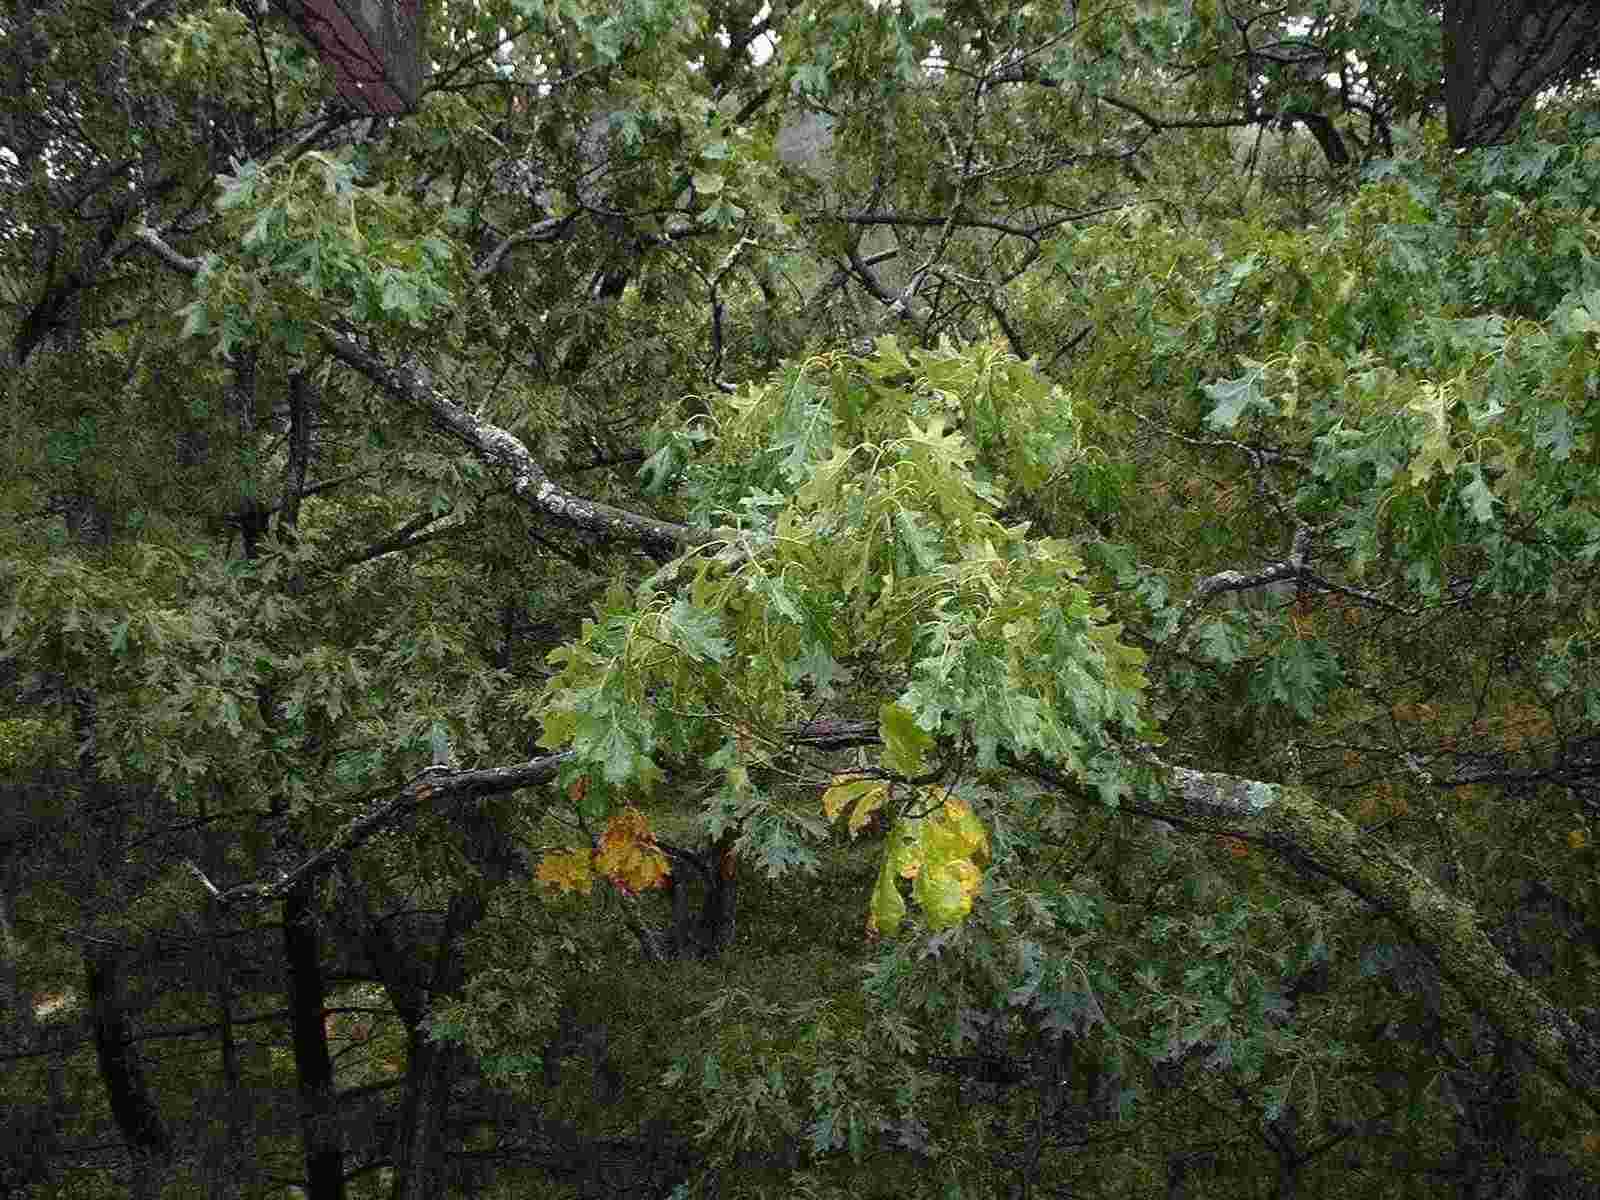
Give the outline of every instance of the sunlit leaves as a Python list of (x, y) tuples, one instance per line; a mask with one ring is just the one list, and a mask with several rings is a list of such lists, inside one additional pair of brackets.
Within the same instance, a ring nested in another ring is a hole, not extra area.
[[(456, 249), (442, 228), (441, 215), (383, 186), (362, 183), (352, 156), (312, 151), (289, 164), (244, 162), (219, 179), (218, 209), (237, 231), (242, 261), (222, 260), (195, 280), (202, 296), (187, 309), (186, 330), (195, 335), (228, 322), (262, 325), (263, 332), (297, 350), (305, 335), (304, 322), (336, 315), (362, 321), (418, 325), (454, 301)], [(272, 294), (264, 293), (244, 272), (263, 268), (281, 284)], [(335, 306), (325, 317), (318, 308), (324, 300)]]
[[(710, 754), (730, 726), (762, 733), (736, 739), (735, 766), (782, 742), (784, 723), (804, 719), (808, 697), (826, 697), (851, 678), (847, 648), (875, 644), (884, 662), (898, 662), (910, 684), (878, 699), (884, 769), (907, 781), (933, 769), (940, 737), (971, 738), (981, 766), (994, 766), (1001, 747), (1077, 766), (1116, 724), (1141, 725), (1142, 660), (1080, 581), (1084, 565), (1067, 544), (1000, 523), (994, 512), (1008, 482), (1002, 462), (1034, 462), (1040, 473), (1075, 450), (1059, 412), (1043, 427), (1057, 432), (1035, 441), (1002, 433), (1053, 399), (1025, 367), (990, 347), (905, 354), (886, 341), (881, 359), (816, 359), (713, 403), (718, 438), (707, 440), (684, 485), (723, 495), (758, 485), (763, 503), (748, 510), (756, 527), (668, 566), (632, 597), (615, 590), (579, 640), (552, 657), (562, 667), (546, 690), (544, 742), (598, 766), (608, 785), (642, 790), (662, 770), (661, 754)], [(742, 812), (746, 853), (771, 870), (797, 860), (787, 821), (762, 809), (745, 775), (717, 805)], [(842, 780), (823, 802), (829, 819), (848, 810), (852, 832), (859, 830), (888, 794)], [(929, 898), (945, 914), (973, 883), (953, 866)], [(976, 445), (950, 422), (963, 412), (994, 434)]]
[(1449, 410), (1453, 403), (1453, 390), (1447, 384), (1436, 384), (1426, 381), (1420, 384), (1408, 408), (1419, 417), (1422, 431), (1414, 450), (1410, 468), (1410, 479), (1417, 483), (1426, 481), (1436, 468), (1448, 476), (1453, 472), (1460, 455), (1452, 444)]

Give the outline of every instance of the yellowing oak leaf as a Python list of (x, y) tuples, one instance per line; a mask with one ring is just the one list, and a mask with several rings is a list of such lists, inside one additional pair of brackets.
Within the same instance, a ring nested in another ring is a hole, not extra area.
[(927, 754), (934, 744), (933, 737), (918, 726), (912, 713), (897, 703), (887, 702), (879, 707), (879, 725), (884, 744), (882, 760), (886, 767), (903, 775), (915, 776), (927, 769)]
[(539, 882), (560, 892), (588, 893), (592, 887), (593, 877), (590, 851), (579, 849), (546, 852), (537, 868), (536, 877)]
[(1411, 463), (1410, 476), (1414, 485), (1426, 482), (1436, 468), (1447, 477), (1453, 473), (1460, 459), (1460, 452), (1452, 445), (1449, 413), (1456, 400), (1451, 384), (1422, 383), (1414, 399), (1406, 407), (1423, 419), (1424, 431)]
[[(913, 896), (922, 908), (929, 929), (941, 930), (960, 923), (970, 912), (984, 875), (977, 863), (991, 857), (987, 831), (966, 802), (948, 795), (934, 812), (925, 818), (905, 817), (896, 822), (890, 833), (883, 863), (870, 905), (867, 926), (868, 937), (896, 934), (906, 910), (896, 884), (897, 878), (913, 879)], [(930, 801), (938, 801), (938, 789), (929, 788), (922, 791)]]
[(900, 896), (896, 882), (896, 872), (890, 859), (886, 858), (880, 872), (870, 903), (867, 924), (868, 938), (875, 938), (881, 934), (892, 937), (897, 933), (906, 911), (905, 900)]
[(888, 789), (886, 785), (881, 784), (862, 795), (849, 817), (848, 828), (852, 838), (864, 828), (875, 812), (883, 806), (888, 795)]
[(664, 854), (657, 846), (647, 818), (637, 809), (630, 806), (613, 816), (608, 823), (594, 857), (594, 867), (622, 890), (630, 893), (664, 885), (670, 875), (670, 867)]
[(919, 875), (914, 886), (914, 895), (924, 912), (924, 918), (929, 928), (938, 931), (957, 924), (969, 914), (982, 875), (971, 861), (961, 859), (937, 866), (929, 863)]
[(922, 833), (924, 852), (930, 862), (941, 864), (960, 859), (988, 859), (990, 852), (987, 831), (966, 802), (954, 796), (948, 796), (940, 808), (926, 819)]
[(883, 806), (888, 796), (888, 785), (883, 781), (848, 775), (834, 776), (833, 784), (823, 794), (823, 808), (826, 818), (831, 822), (847, 807), (854, 804), (848, 824), (852, 838), (866, 825), (873, 813)]
[(914, 879), (920, 870), (923, 860), (922, 833), (923, 819), (918, 817), (902, 817), (895, 825), (888, 838), (885, 859), (888, 870), (901, 877)]

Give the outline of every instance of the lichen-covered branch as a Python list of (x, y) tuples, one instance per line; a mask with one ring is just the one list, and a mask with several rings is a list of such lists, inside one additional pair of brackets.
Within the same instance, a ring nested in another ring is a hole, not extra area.
[[(635, 542), (670, 550), (711, 542), (716, 535), (572, 494), (553, 481), (516, 436), (470, 412), (436, 385), (425, 370), (415, 365), (395, 368), (361, 346), (349, 332), (323, 327), (324, 342), (334, 358), (360, 373), (394, 399), (425, 409), (440, 428), (459, 439), (489, 464), (510, 471), (513, 494), (542, 513), (575, 528), (613, 540)], [(201, 260), (180, 254), (154, 230), (141, 223), (131, 236), (173, 269), (192, 276), (200, 271)], [(546, 231), (541, 227), (527, 233), (531, 239)]]
[(359, 345), (347, 332), (324, 328), (324, 344), (337, 360), (357, 371), (391, 397), (427, 410), (438, 427), (460, 440), (486, 462), (509, 473), (513, 494), (542, 514), (579, 529), (614, 540), (637, 542), (665, 549), (675, 549), (711, 541), (715, 535), (569, 493), (553, 481), (516, 436), (470, 412), (434, 383), (426, 371), (416, 366), (394, 367)]
[(557, 240), (572, 222), (573, 215), (547, 218), (508, 236), (492, 249), (474, 270), (473, 277), (475, 283), (482, 283), (499, 270), (510, 252), (522, 245)]
[[(1339, 883), (1394, 921), (1431, 960), (1468, 1003), (1591, 1109), (1600, 1113), (1600, 1041), (1511, 966), (1480, 927), (1475, 907), (1453, 896), (1400, 855), (1341, 814), (1317, 802), (1302, 789), (1157, 763), (1164, 786), (1123, 804), (1125, 809), (1185, 828), (1243, 839), (1279, 856), (1297, 867)], [(1050, 768), (1031, 766), (1023, 769), (1038, 779), (1068, 792), (1081, 791), (1073, 782)]]

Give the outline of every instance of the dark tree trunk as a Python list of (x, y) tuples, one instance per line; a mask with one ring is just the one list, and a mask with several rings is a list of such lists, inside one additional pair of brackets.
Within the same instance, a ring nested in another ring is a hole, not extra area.
[[(214, 1200), (233, 1200), (244, 1192), (246, 1180), (253, 1174), (250, 1127), (251, 1111), (242, 1071), (239, 1040), (235, 1026), (237, 953), (224, 907), (211, 899), (205, 905), (205, 924), (212, 939), (207, 970), (217, 1019), (217, 1040), (221, 1078), (214, 1093), (220, 1102), (220, 1110), (211, 1117), (205, 1151), (205, 1191)], [(211, 879), (221, 878), (228, 867), (223, 837), (207, 834), (201, 858)], [(214, 782), (211, 794), (221, 808), (226, 800), (223, 788)], [(200, 817), (205, 820), (211, 811), (202, 792)]]
[[(672, 907), (671, 921), (664, 938), (659, 939), (659, 956), (715, 958), (732, 945), (736, 932), (738, 888), (738, 861), (734, 847), (735, 835), (730, 829), (704, 852), (674, 851), (674, 871), (668, 882)], [(688, 873), (684, 868), (689, 868), (704, 884), (698, 907), (693, 906)]]
[(732, 945), (736, 931), (738, 885), (737, 856), (733, 848), (734, 836), (730, 829), (713, 845), (708, 874), (708, 889), (702, 908), (698, 932), (701, 951), (708, 957), (715, 957)]
[(305, 1155), (308, 1200), (344, 1200), (342, 1139), (337, 1120), (333, 1073), (324, 1024), (324, 987), (320, 959), (320, 941), (307, 888), (298, 888), (287, 897), (284, 907), (284, 940), (291, 1027), (299, 1090), (300, 1117)]
[(1350, 154), (1332, 121), (1322, 113), (1303, 111), (1287, 113), (1288, 118), (1302, 123), (1318, 143), (1329, 166), (1337, 168), (1348, 166), (1350, 162)]
[(1596, 56), (1595, 36), (1600, 30), (1600, 2), (1586, 0), (1447, 0), (1444, 11), (1445, 94), (1450, 142), (1457, 147), (1487, 146), (1508, 140), (1524, 107), (1540, 90), (1574, 79)]
[(432, 1040), (424, 1023), (410, 1027), (408, 1041), (408, 1069), (395, 1149), (393, 1200), (435, 1200), (445, 1194), (445, 1126), (452, 1085), (463, 1065), (462, 1056), (457, 1048)]
[(146, 1081), (122, 999), (118, 964), (114, 951), (91, 951), (85, 957), (86, 983), (98, 1065), (112, 1115), (136, 1162), (151, 1163), (169, 1158), (172, 1143)]
[(433, 1200), (445, 1193), (446, 1125), (453, 1083), (466, 1072), (467, 1060), (460, 1048), (431, 1039), (424, 1006), (429, 996), (448, 996), (459, 990), (466, 974), (460, 939), (482, 918), (487, 906), (481, 897), (470, 893), (456, 896), (451, 902), (435, 953), (430, 984), (419, 993), (408, 978), (389, 989), (408, 1028), (408, 1069), (394, 1149), (393, 1200)]

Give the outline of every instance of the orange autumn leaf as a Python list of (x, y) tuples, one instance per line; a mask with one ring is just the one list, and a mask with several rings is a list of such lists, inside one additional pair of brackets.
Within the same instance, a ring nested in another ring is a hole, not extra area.
[(664, 885), (671, 874), (666, 857), (656, 844), (654, 835), (644, 814), (630, 806), (613, 816), (608, 823), (594, 858), (594, 867), (623, 890), (629, 893)]

